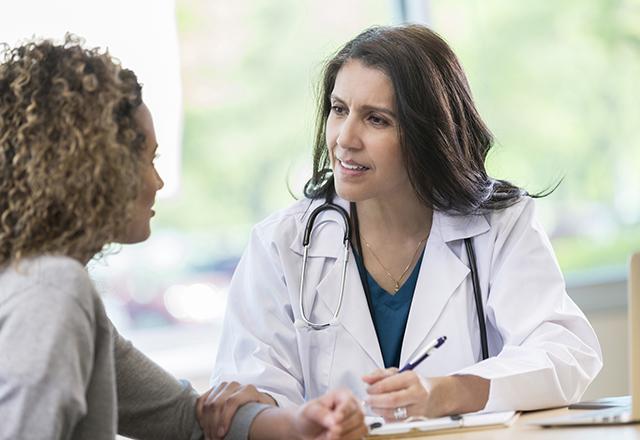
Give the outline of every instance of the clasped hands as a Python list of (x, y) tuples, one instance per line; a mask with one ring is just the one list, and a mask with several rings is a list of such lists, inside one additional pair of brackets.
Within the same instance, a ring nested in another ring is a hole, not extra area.
[[(362, 377), (363, 381), (368, 384), (366, 404), (377, 414), (389, 421), (398, 421), (398, 409), (402, 408), (402, 418), (411, 416), (434, 417), (478, 411), (486, 405), (489, 393), (490, 381), (474, 375), (459, 375), (425, 378), (414, 371), (399, 372), (396, 368), (378, 370)], [(325, 439), (359, 439), (367, 433), (361, 406), (353, 394), (347, 390), (334, 390), (293, 410), (274, 408), (272, 414), (266, 414), (271, 425), (275, 424), (291, 438), (320, 440)], [(197, 417), (207, 440), (222, 439), (228, 432), (232, 419), (239, 407), (249, 402), (258, 402), (275, 405), (275, 401), (267, 394), (259, 392), (253, 385), (241, 385), (236, 382), (224, 382), (202, 395), (197, 401)], [(262, 413), (254, 421), (254, 425), (259, 424)], [(273, 438), (278, 438), (276, 431)]]
[[(360, 403), (349, 390), (341, 389), (331, 391), (294, 409), (273, 408), (265, 410), (256, 417), (251, 426), (251, 438), (285, 438), (305, 440), (354, 440), (364, 437), (367, 431)], [(207, 440), (222, 439), (227, 433), (234, 415), (241, 406), (249, 402), (258, 402), (272, 405), (276, 403), (269, 395), (260, 392), (252, 385), (241, 385), (236, 382), (223, 382), (198, 398), (196, 410), (198, 420)], [(254, 431), (260, 435), (253, 436)]]

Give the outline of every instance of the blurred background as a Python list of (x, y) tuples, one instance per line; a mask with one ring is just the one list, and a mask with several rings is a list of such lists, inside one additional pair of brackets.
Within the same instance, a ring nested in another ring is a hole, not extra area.
[(12, 44), (34, 35), (62, 39), (66, 31), (85, 37), (88, 45), (105, 46), (144, 82), (144, 96), (154, 116), (160, 147), (159, 169), (167, 185), (156, 204), (152, 236), (146, 243), (112, 249), (108, 258), (90, 263), (90, 271), (104, 297), (110, 316), (122, 333), (158, 362), (179, 377), (190, 379), (199, 391), (206, 390), (215, 357), (230, 277), (247, 241), (251, 226), (272, 212), (293, 202), (310, 174), (315, 88), (323, 61), (366, 26), (413, 21), (427, 24), (450, 43), (466, 70), (479, 110), (497, 138), (489, 160), (491, 175), (512, 181), (536, 193), (563, 181), (556, 191), (537, 205), (566, 277), (570, 295), (587, 313), (599, 335), (605, 354), (605, 369), (586, 397), (627, 393), (626, 364), (626, 263), (630, 252), (640, 249), (640, 6), (637, 0), (567, 0), (560, 2), (493, 0), (277, 0), (155, 0), (113, 0), (107, 3), (90, 0), (25, 0), (18, 2), (3, 1), (0, 40)]

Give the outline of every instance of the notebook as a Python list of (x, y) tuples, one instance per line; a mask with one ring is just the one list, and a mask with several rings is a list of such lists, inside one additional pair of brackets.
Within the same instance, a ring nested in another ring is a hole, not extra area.
[(385, 436), (402, 437), (421, 436), (426, 432), (456, 430), (472, 430), (493, 428), (508, 427), (516, 420), (518, 414), (514, 411), (508, 411), (504, 412), (487, 412), (471, 413), (460, 416), (416, 420), (412, 417), (405, 422), (383, 423), (381, 418), (377, 417), (367, 417), (367, 422), (370, 427), (372, 423), (378, 423), (382, 425), (369, 430), (369, 437), (384, 438)]
[(535, 421), (531, 424), (546, 427), (602, 425), (640, 423), (640, 252), (631, 256), (629, 269), (628, 290), (629, 354), (629, 364), (631, 395), (629, 400), (619, 399), (618, 404), (623, 403), (620, 406), (602, 410), (592, 411)]

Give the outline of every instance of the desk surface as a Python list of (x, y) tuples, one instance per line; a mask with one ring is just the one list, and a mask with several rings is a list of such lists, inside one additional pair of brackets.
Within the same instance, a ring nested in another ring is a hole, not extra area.
[[(569, 414), (578, 414), (586, 411), (570, 410), (562, 408), (553, 410), (539, 411), (522, 414), (512, 426), (508, 428), (487, 429), (475, 431), (459, 432), (452, 430), (445, 434), (441, 433), (421, 436), (410, 437), (411, 439), (446, 440), (528, 440), (532, 439), (549, 440), (600, 440), (610, 438), (618, 440), (640, 440), (640, 424), (629, 425), (569, 428), (543, 428), (529, 425), (527, 423), (540, 419)], [(367, 437), (373, 440), (377, 437)], [(389, 439), (394, 437), (384, 437)]]

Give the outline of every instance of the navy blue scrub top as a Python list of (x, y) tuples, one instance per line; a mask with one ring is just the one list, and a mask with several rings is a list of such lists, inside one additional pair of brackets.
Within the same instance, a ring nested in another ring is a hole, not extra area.
[(356, 262), (360, 273), (366, 272), (367, 279), (371, 296), (372, 312), (372, 318), (384, 362), (385, 368), (395, 367), (399, 368), (401, 351), (404, 334), (422, 260), (424, 255), (422, 253), (412, 272), (396, 294), (391, 295), (382, 288), (367, 271), (360, 256), (356, 253)]

